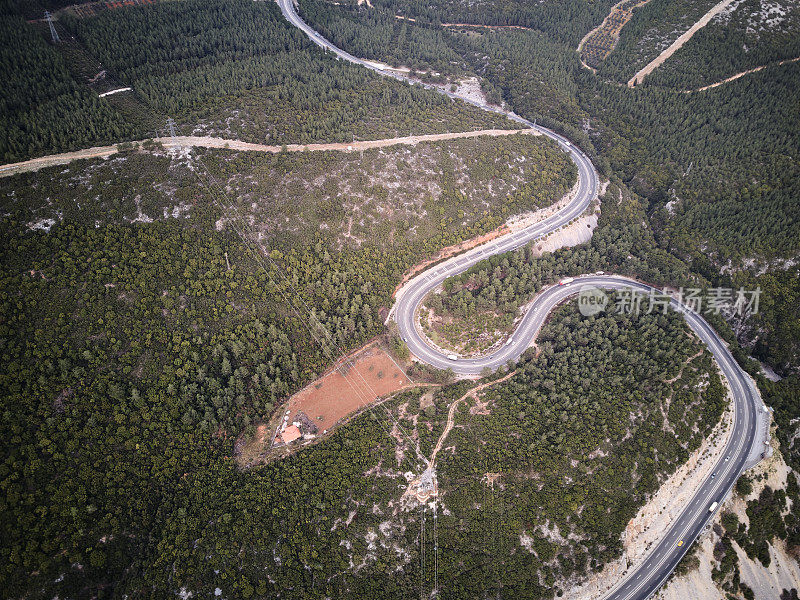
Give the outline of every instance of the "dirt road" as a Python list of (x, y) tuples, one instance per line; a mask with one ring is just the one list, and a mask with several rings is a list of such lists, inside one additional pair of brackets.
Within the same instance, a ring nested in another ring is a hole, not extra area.
[[(160, 143), (166, 148), (194, 147), (215, 148), (228, 148), (233, 150), (278, 153), (285, 149), (289, 152), (318, 151), (356, 151), (400, 145), (414, 145), (421, 142), (438, 141), (485, 136), (506, 136), (519, 133), (529, 135), (542, 135), (534, 129), (494, 129), (390, 138), (346, 143), (337, 143), (291, 144), (284, 146), (259, 144), (213, 137), (178, 136), (174, 137), (155, 138), (154, 141)], [(99, 158), (106, 158), (119, 152), (118, 145), (96, 147), (70, 152), (46, 156), (0, 166), (0, 177), (8, 176), (29, 171), (35, 171), (46, 167), (63, 164), (82, 159)]]
[(631, 78), (627, 83), (628, 87), (633, 87), (638, 84), (642, 83), (645, 77), (657, 68), (673, 55), (678, 50), (699, 30), (709, 23), (714, 17), (731, 4), (734, 0), (722, 0), (713, 7), (667, 48), (653, 60)]
[(448, 413), (448, 417), (446, 425), (435, 447), (432, 452), (429, 464), (429, 468), (434, 468), (436, 457), (441, 449), (445, 440), (454, 426), (454, 419), (457, 406), (468, 397), (472, 397), (477, 399), (477, 393), (488, 387), (492, 386), (505, 381), (515, 375), (518, 372), (516, 370), (511, 372), (499, 379), (482, 384), (472, 388), (461, 397), (450, 405)]
[[(532, 30), (531, 28), (517, 25), (491, 25), (481, 24), (459, 23), (441, 23), (440, 27), (470, 27), (475, 28), (498, 29), (500, 30), (505, 29)], [(395, 18), (399, 20), (403, 20), (411, 22), (416, 22), (415, 18), (408, 17), (400, 15), (395, 15)]]
[(691, 90), (685, 90), (685, 93), (690, 93), (702, 91), (718, 87), (747, 75), (760, 71), (772, 66), (779, 66), (795, 62), (800, 61), (800, 56), (792, 59), (787, 59), (774, 63), (764, 65), (738, 73), (723, 80), (701, 87)]

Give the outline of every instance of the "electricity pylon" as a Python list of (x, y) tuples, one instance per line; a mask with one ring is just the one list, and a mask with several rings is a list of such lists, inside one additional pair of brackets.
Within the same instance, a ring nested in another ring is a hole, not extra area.
[(53, 43), (56, 44), (60, 43), (60, 39), (56, 30), (53, 23), (52, 17), (49, 11), (45, 11), (45, 20), (48, 22)]

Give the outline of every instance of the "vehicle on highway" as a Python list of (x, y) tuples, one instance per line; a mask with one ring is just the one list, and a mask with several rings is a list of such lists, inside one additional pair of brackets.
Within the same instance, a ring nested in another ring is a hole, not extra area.
[(718, 501), (717, 503), (716, 501), (712, 503), (709, 508), (709, 512), (714, 512), (718, 505)]
[(575, 278), (571, 277), (566, 277), (568, 278), (561, 279), (558, 284), (559, 285), (565, 285), (573, 282)]
[(725, 457), (725, 462), (728, 462), (730, 458), (729, 454), (728, 456)]
[(605, 274), (604, 271), (598, 271), (594, 274), (597, 275), (603, 275)]
[(714, 479), (716, 477), (716, 473), (712, 473), (711, 475), (711, 479)]
[(505, 345), (508, 346), (512, 344), (513, 342), (513, 338), (510, 338), (506, 343)]
[(682, 541), (681, 539), (677, 544), (678, 547), (682, 547), (682, 546), (684, 543), (683, 539)]
[(447, 357), (449, 360), (453, 360), (454, 361), (459, 359), (458, 355), (454, 354), (448, 354)]

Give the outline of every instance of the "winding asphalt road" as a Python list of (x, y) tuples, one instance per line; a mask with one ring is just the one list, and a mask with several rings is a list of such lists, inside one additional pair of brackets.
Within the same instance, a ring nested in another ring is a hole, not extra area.
[[(521, 356), (535, 338), (551, 310), (588, 285), (604, 289), (631, 289), (648, 294), (652, 287), (633, 280), (613, 275), (593, 275), (576, 278), (572, 283), (550, 287), (537, 296), (514, 333), (509, 344), (484, 357), (453, 360), (429, 346), (415, 325), (415, 314), (424, 298), (447, 278), (465, 271), (486, 257), (512, 250), (552, 232), (581, 214), (598, 194), (598, 176), (587, 156), (564, 137), (504, 110), (469, 99), (435, 86), (423, 85), (455, 99), (459, 99), (489, 111), (504, 114), (514, 121), (535, 129), (554, 140), (571, 156), (579, 171), (579, 188), (572, 201), (554, 215), (532, 226), (507, 235), (434, 266), (410, 280), (398, 292), (392, 314), (411, 352), (421, 360), (438, 368), (450, 368), (458, 374), (474, 375), (486, 368), (494, 369)], [(618, 600), (645, 600), (658, 590), (719, 508), (711, 511), (709, 506), (726, 498), (742, 472), (757, 441), (757, 414), (765, 409), (753, 381), (737, 364), (724, 342), (702, 317), (672, 299), (672, 308), (683, 313), (689, 326), (710, 349), (731, 387), (734, 412), (733, 432), (711, 476), (705, 480), (687, 505), (645, 557), (602, 598)], [(356, 57), (336, 47), (299, 18), (292, 0), (277, 0), (283, 15), (319, 46), (350, 62), (399, 80), (409, 80), (402, 75)]]
[[(734, 405), (734, 422), (731, 437), (710, 477), (703, 482), (689, 503), (645, 558), (625, 577), (603, 597), (618, 600), (645, 599), (657, 591), (717, 511), (708, 510), (713, 502), (721, 503), (728, 494), (744, 469), (752, 448), (757, 442), (756, 413), (764, 408), (752, 379), (738, 366), (724, 342), (703, 318), (672, 299), (672, 309), (682, 312), (689, 326), (712, 353), (731, 387)], [(573, 282), (549, 287), (537, 296), (514, 333), (512, 343), (482, 358), (453, 361), (429, 347), (414, 326), (413, 315), (420, 301), (432, 288), (423, 285), (415, 290), (413, 295), (404, 296), (397, 312), (398, 325), (412, 352), (422, 360), (440, 368), (450, 368), (461, 374), (475, 374), (488, 367), (493, 369), (519, 357), (536, 337), (550, 312), (557, 306), (576, 294), (585, 286), (609, 290), (629, 289), (646, 294), (659, 291), (635, 280), (612, 275), (576, 277)], [(430, 286), (439, 285), (430, 280)]]
[[(758, 392), (752, 380), (738, 365), (724, 342), (703, 318), (673, 299), (671, 308), (683, 313), (688, 325), (712, 353), (729, 383), (732, 391), (734, 420), (732, 434), (712, 473), (700, 486), (688, 504), (642, 561), (602, 597), (617, 600), (641, 600), (649, 597), (658, 590), (718, 510), (709, 511), (714, 502), (722, 503), (745, 468), (752, 449), (758, 443), (756, 412), (764, 409)], [(573, 282), (549, 287), (537, 296), (515, 331), (509, 344), (488, 355), (478, 358), (452, 360), (430, 347), (416, 327), (415, 313), (425, 296), (450, 275), (464, 270), (469, 265), (453, 263), (452, 273), (443, 272), (436, 275), (422, 275), (408, 283), (409, 291), (397, 300), (395, 316), (401, 335), (405, 338), (412, 353), (424, 362), (443, 369), (450, 368), (461, 374), (474, 375), (486, 368), (494, 369), (520, 357), (535, 339), (551, 311), (586, 286), (607, 290), (629, 289), (646, 294), (659, 291), (635, 280), (611, 275), (594, 275), (578, 277)]]

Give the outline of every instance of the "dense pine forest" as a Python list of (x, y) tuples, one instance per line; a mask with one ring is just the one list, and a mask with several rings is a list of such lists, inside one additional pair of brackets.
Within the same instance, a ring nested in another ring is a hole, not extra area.
[[(436, 22), (403, 22), (406, 28), (436, 29), (460, 57), (467, 71), (479, 74), (517, 112), (563, 131), (593, 154), (598, 167), (618, 174), (626, 185), (646, 200), (659, 246), (686, 260), (699, 272), (718, 279), (723, 268), (739, 273), (734, 280), (776, 288), (770, 279), (756, 274), (800, 253), (800, 220), (797, 208), (797, 141), (800, 137), (797, 98), (800, 67), (795, 63), (761, 71), (712, 90), (690, 94), (648, 83), (634, 90), (611, 84), (581, 68), (572, 42), (566, 44), (544, 27), (530, 31), (442, 30)], [(773, 321), (764, 318), (760, 324), (762, 345), (782, 348), (771, 356), (780, 356), (777, 367), (790, 370), (800, 363), (800, 349), (793, 334), (800, 322), (797, 310), (791, 309)], [(300, 8), (325, 6), (325, 26), (336, 39), (337, 10), (343, 19), (360, 20), (370, 9), (338, 6), (318, 0), (303, 0)], [(654, 1), (645, 6), (637, 20), (671, 32), (670, 20), (684, 13)], [(359, 31), (359, 44), (369, 44), (371, 28), (364, 26)], [(755, 330), (750, 330), (744, 341), (753, 341)], [(781, 278), (793, 287), (796, 277)], [(746, 264), (756, 265), (751, 271), (741, 269)], [(694, 8), (700, 15), (708, 9)], [(797, 271), (789, 262), (790, 274)]]
[[(6, 163), (38, 155), (167, 134), (166, 117), (174, 118), (180, 135), (209, 135), (275, 144), (368, 139), (414, 134), (511, 126), (506, 120), (471, 107), (457, 105), (435, 93), (375, 75), (317, 52), (307, 38), (285, 22), (276, 6), (263, 2), (202, 2), (192, 0), (109, 11), (87, 20), (64, 13), (55, 24), (65, 42), (59, 45), (50, 45), (47, 25), (30, 26), (7, 5), (3, 10), (10, 16), (3, 21), (4, 46), (0, 57), (12, 79), (2, 91), (3, 132), (0, 136), (0, 155)], [(101, 98), (89, 80), (102, 70), (121, 85), (132, 87), (134, 91)]]
[[(544, 2), (532, 3), (515, 0), (504, 0), (497, 2), (471, 2), (463, 0), (451, 0), (432, 2), (421, 2), (413, 0), (378, 0), (372, 3), (376, 8), (384, 8), (402, 16), (419, 19), (421, 23), (437, 24), (441, 23), (523, 27), (541, 31), (561, 42), (575, 46), (587, 31), (602, 20), (613, 2), (584, 2), (580, 0), (568, 0), (564, 2)], [(357, 5), (357, 1), (342, 4), (352, 7)]]
[[(94, 226), (67, 219), (47, 232), (28, 233), (14, 218), (4, 220), (4, 235), (20, 250), (3, 261), (4, 288), (17, 291), (5, 301), (3, 394), (5, 439), (3, 586), (14, 595), (36, 589), (72, 596), (107, 590), (118, 596), (152, 586), (160, 593), (174, 592), (175, 585), (210, 594), (216, 586), (235, 598), (280, 594), (301, 598), (318, 592), (339, 597), (403, 597), (409, 586), (419, 586), (419, 517), (417, 510), (390, 517), (397, 492), (396, 473), (417, 468), (410, 447), (399, 462), (381, 414), (366, 414), (315, 448), (253, 472), (239, 473), (229, 459), (233, 439), (326, 365), (328, 359), (285, 303), (280, 276), (253, 263), (233, 232), (213, 233), (217, 210), (195, 216), (201, 231), (177, 221)], [(552, 597), (533, 573), (550, 582), (579, 575), (618, 552), (618, 534), (645, 494), (682, 462), (725, 407), (708, 358), (683, 364), (696, 350), (679, 317), (603, 318), (584, 324), (573, 308), (557, 316), (544, 336), (546, 361), (521, 362), (522, 372), (490, 396), (494, 412), (457, 435), (455, 455), (442, 464), (452, 515), (440, 518), (441, 571), (451, 581), (441, 593), (458, 599), (465, 589), (507, 587), (532, 597)], [(369, 252), (344, 252), (333, 258), (319, 245), (275, 260), (343, 345), (356, 345), (382, 329), (371, 315), (388, 294), (363, 265), (371, 263)], [(458, 515), (489, 490), (470, 474), (483, 463), (468, 456), (476, 438), (511, 427), (522, 435), (500, 438), (483, 458), (487, 470), (509, 473), (491, 510), (465, 530)], [(648, 414), (662, 415), (659, 405), (672, 389), (686, 408), (668, 417), (678, 432), (702, 422), (704, 429), (688, 435), (667, 435)], [(581, 378), (569, 381), (592, 395), (572, 392), (560, 378), (571, 362), (565, 349), (587, 336)], [(534, 529), (545, 516), (564, 532), (574, 530), (583, 544), (561, 543)], [(568, 464), (598, 445), (611, 453), (590, 468), (595, 478)], [(449, 401), (461, 394), (461, 384), (436, 396), (432, 435), (439, 429)], [(531, 495), (529, 469), (564, 483), (544, 486), (547, 492)], [(622, 490), (633, 478), (637, 495), (594, 502), (600, 490)], [(532, 536), (534, 552), (523, 551), (514, 541), (525, 530)], [(588, 419), (601, 419), (593, 437), (578, 437)], [(643, 415), (629, 423), (610, 417), (610, 409)], [(497, 553), (507, 553), (509, 568), (493, 574)], [(366, 564), (370, 577), (348, 570), (349, 561)], [(579, 519), (562, 501), (567, 496), (583, 510)], [(531, 579), (513, 577), (514, 565), (531, 570)], [(556, 552), (571, 556), (554, 569), (549, 560)], [(626, 238), (624, 213), (618, 213), (617, 235)], [(706, 376), (711, 378), (701, 401), (695, 390)], [(354, 509), (357, 515), (346, 528), (336, 524)], [(471, 565), (461, 564), (465, 546), (473, 548)], [(537, 429), (528, 427), (525, 415), (539, 414)], [(373, 548), (366, 541), (376, 534), (384, 541)], [(405, 566), (399, 577), (392, 565), (398, 560)], [(604, 362), (617, 364), (611, 379)], [(658, 461), (644, 459), (657, 448)], [(412, 393), (389, 403), (395, 408)], [(235, 257), (229, 270), (223, 254)], [(323, 312), (321, 303), (338, 300)]]
[(715, 83), (745, 70), (772, 65), (783, 60), (800, 57), (800, 7), (797, 3), (787, 2), (769, 4), (759, 0), (746, 0), (737, 4), (734, 10), (725, 12), (695, 34), (692, 39), (668, 61), (648, 78), (648, 83), (680, 89), (692, 89)]
[(112, 143), (134, 134), (134, 128), (116, 111), (85, 86), (81, 85), (72, 78), (64, 58), (18, 15), (9, 10), (7, 2), (0, 6), (0, 39), (3, 47), (0, 53), (0, 66), (4, 74), (3, 84), (0, 88), (0, 160), (6, 162), (26, 158), (42, 152), (86, 147), (98, 142)]
[[(438, 579), (437, 597), (556, 597), (621, 555), (625, 524), (716, 427), (728, 405), (717, 367), (677, 313), (582, 317), (572, 301), (552, 313), (534, 350), (482, 380), (510, 377), (461, 405), (437, 465), (441, 497), (434, 538), (430, 512), (404, 494), (408, 473), (418, 474), (445, 427), (449, 406), (475, 384), (452, 381), (452, 373), (410, 368), (421, 387), (404, 390), (283, 460), (242, 471), (232, 459), (238, 448), (341, 355), (375, 339), (406, 367), (407, 349), (384, 322), (396, 288), (411, 267), (449, 245), (487, 233), (515, 214), (550, 206), (574, 185), (577, 170), (553, 142), (516, 134), (357, 152), (255, 154), (222, 150), (167, 151), (155, 142), (128, 147), (109, 161), (89, 160), (1, 179), (0, 411), (0, 587), (12, 598), (155, 597), (407, 598), (431, 593)], [(745, 0), (725, 23), (716, 23), (635, 90), (617, 84), (711, 4), (653, 1), (636, 15), (598, 76), (579, 66), (576, 44), (605, 17), (612, 2), (496, 2), (374, 0), (370, 3), (300, 0), (300, 13), (329, 39), (359, 56), (411, 67), (426, 81), (448, 82), (475, 75), (489, 97), (566, 134), (589, 153), (606, 181), (591, 242), (538, 257), (531, 246), (493, 257), (448, 282), (430, 304), (463, 330), (482, 324), (507, 326), (537, 291), (563, 277), (602, 269), (666, 286), (762, 288), (761, 312), (742, 320), (706, 315), (775, 411), (778, 438), (789, 465), (800, 470), (796, 431), (800, 402), (800, 301), (798, 181), (800, 63), (770, 68), (706, 92), (682, 91), (795, 52), (795, 40), (771, 34), (744, 59), (738, 47), (754, 40), (744, 26), (756, 3)], [(2, 3), (0, 63), (7, 74), (0, 95), (0, 157), (6, 162), (97, 144), (155, 137), (170, 115), (181, 134), (216, 135), (275, 145), (516, 126), (506, 119), (333, 59), (286, 22), (273, 2), (181, 0), (111, 10), (87, 19), (61, 12), (55, 24), (69, 44), (53, 46), (45, 23), (25, 21), (70, 3), (48, 0), (41, 5)], [(746, 504), (748, 525), (724, 515), (719, 579), (731, 578), (734, 539), (750, 557), (769, 563), (768, 542), (777, 538), (800, 547), (797, 481), (790, 478), (786, 490), (767, 491)], [(101, 98), (86, 76), (100, 63), (132, 96)], [(445, 28), (442, 23), (513, 25), (528, 29)], [(768, 382), (750, 355), (786, 378)], [(711, 58), (719, 36), (731, 42)]]

